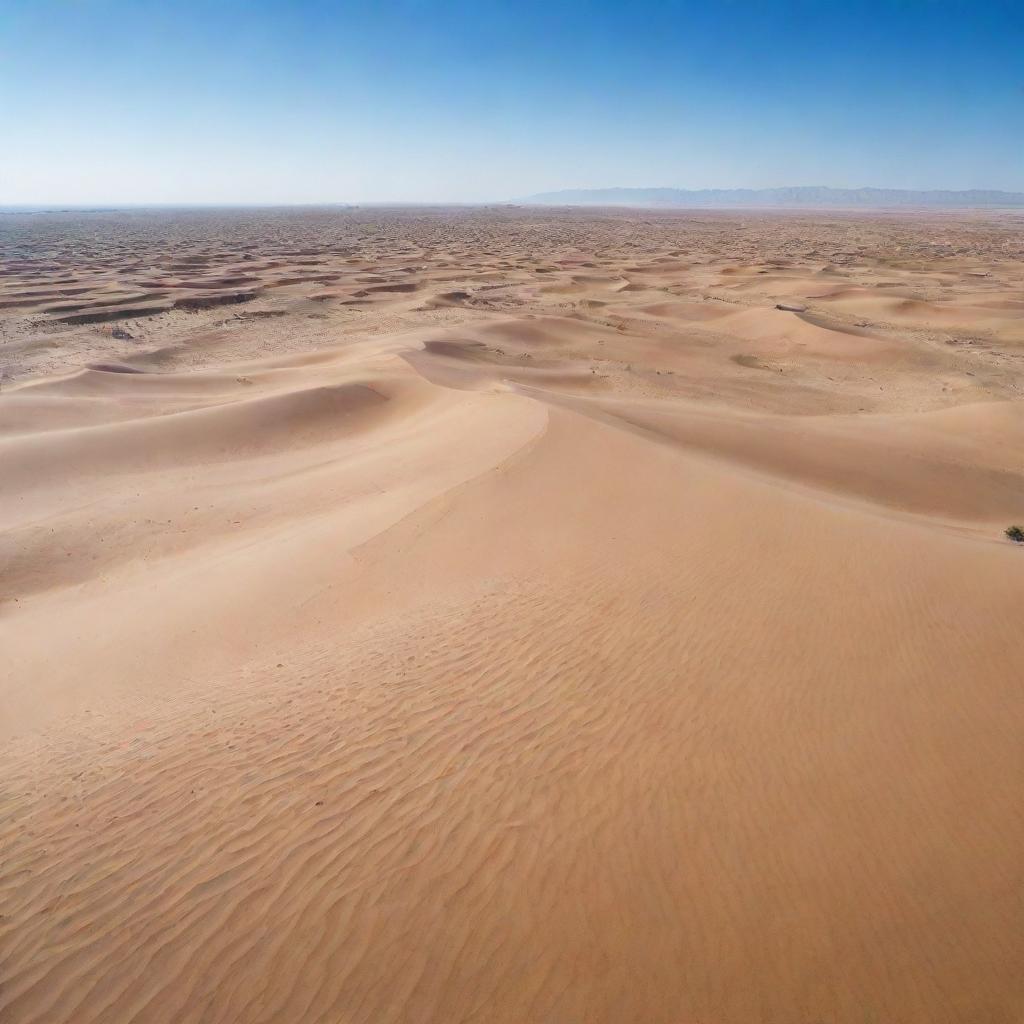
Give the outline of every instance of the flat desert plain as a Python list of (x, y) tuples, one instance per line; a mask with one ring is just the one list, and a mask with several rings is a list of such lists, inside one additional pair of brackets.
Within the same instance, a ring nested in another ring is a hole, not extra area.
[(6, 1024), (454, 1024), (1018, 1024), (1024, 1017), (1024, 553), (1003, 531), (1024, 518), (1024, 218), (1010, 214), (697, 213), (476, 209), (72, 213), (0, 217), (0, 786), (0, 1019)]

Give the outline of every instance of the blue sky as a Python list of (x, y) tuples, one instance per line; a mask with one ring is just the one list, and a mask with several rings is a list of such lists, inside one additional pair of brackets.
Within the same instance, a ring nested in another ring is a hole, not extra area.
[(0, 0), (0, 203), (490, 201), (559, 188), (608, 186), (755, 187), (801, 184), (922, 188), (998, 188), (1024, 191), (1024, 0), (819, 0), (680, 0), (676, 2), (477, 2), (274, 0)]

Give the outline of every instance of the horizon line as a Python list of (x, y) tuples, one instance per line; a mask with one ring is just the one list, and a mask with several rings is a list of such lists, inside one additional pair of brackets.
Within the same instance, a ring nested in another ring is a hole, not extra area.
[[(569, 186), (535, 192), (520, 197), (471, 200), (409, 199), (355, 200), (336, 199), (290, 200), (256, 199), (241, 201), (229, 201), (198, 199), (125, 201), (114, 199), (87, 201), (43, 200), (12, 203), (0, 202), (0, 213), (113, 212), (121, 210), (170, 209), (229, 209), (407, 207), (453, 207), (530, 206), (533, 199), (564, 194), (670, 192), (685, 194), (720, 193), (769, 193), (791, 191), (802, 191), (918, 194), (924, 196), (943, 194), (950, 195), (980, 193), (1024, 199), (1024, 191), (987, 187), (918, 189), (871, 185), (865, 186), (795, 185), (753, 187), (749, 186), (693, 188), (669, 185), (629, 186)], [(815, 208), (809, 202), (804, 209)], [(969, 204), (963, 208), (979, 208)]]

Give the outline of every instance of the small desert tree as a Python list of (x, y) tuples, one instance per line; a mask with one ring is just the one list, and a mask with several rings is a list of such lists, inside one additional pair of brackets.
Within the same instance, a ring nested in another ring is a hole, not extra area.
[(1024, 528), (1017, 525), (1012, 525), (1005, 530), (1005, 535), (1011, 540), (1017, 543), (1024, 543)]

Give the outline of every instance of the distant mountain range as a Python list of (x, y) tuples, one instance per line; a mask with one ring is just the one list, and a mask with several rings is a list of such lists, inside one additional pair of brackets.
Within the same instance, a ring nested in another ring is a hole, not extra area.
[(927, 191), (869, 188), (842, 189), (819, 186), (800, 186), (765, 189), (714, 189), (692, 190), (672, 188), (632, 188), (572, 189), (541, 193), (519, 200), (522, 204), (562, 206), (623, 206), (649, 208), (877, 208), (1024, 208), (1024, 193), (989, 190), (945, 190)]

